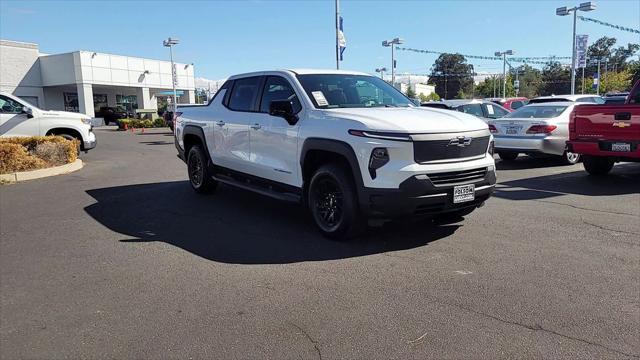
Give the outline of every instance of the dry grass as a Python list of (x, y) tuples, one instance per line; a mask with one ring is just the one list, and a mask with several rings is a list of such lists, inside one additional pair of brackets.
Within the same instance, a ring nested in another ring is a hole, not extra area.
[(6, 138), (0, 139), (0, 174), (22, 171), (32, 170), (61, 165), (73, 162), (77, 159), (79, 142), (77, 140), (71, 141), (59, 136), (48, 136), (44, 137), (26, 137)]

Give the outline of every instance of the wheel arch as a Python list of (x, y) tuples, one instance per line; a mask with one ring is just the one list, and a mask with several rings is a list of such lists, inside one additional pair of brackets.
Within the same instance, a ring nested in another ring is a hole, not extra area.
[(352, 147), (345, 142), (339, 140), (320, 138), (309, 138), (304, 141), (301, 152), (300, 159), (300, 164), (303, 186), (305, 189), (314, 170), (321, 165), (333, 161), (338, 161), (343, 163), (350, 170), (358, 192), (359, 193), (364, 184), (358, 161), (355, 153)]
[(184, 158), (185, 162), (191, 147), (197, 144), (203, 145), (203, 150), (208, 161), (210, 161), (210, 157), (208, 151), (206, 140), (203, 129), (200, 127), (193, 125), (186, 125), (182, 131), (182, 135), (184, 151)]

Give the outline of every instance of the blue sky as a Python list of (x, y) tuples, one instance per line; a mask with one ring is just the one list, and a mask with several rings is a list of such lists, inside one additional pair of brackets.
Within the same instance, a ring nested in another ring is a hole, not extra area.
[[(175, 52), (176, 61), (195, 63), (196, 76), (217, 80), (235, 73), (265, 69), (298, 67), (335, 68), (334, 37), (334, 1), (53, 1), (22, 1), (0, 0), (0, 38), (38, 43), (42, 52), (53, 53), (87, 50), (160, 59), (168, 59), (168, 50), (162, 47), (162, 40), (170, 35), (181, 40)], [(519, 56), (571, 55), (571, 18), (555, 16), (555, 7), (576, 4), (585, 0), (493, 1), (358, 1), (341, 0), (347, 46), (341, 68), (373, 73), (375, 67), (390, 66), (390, 49), (381, 47), (381, 41), (398, 36), (406, 39), (405, 47), (491, 56), (497, 50), (514, 49)], [(640, 0), (623, 1), (597, 1), (598, 10), (581, 15), (629, 27), (640, 28)], [(398, 72), (426, 73), (437, 56), (397, 52)], [(591, 40), (607, 35), (617, 37), (620, 44), (640, 41), (640, 36), (590, 23), (578, 21), (578, 33), (589, 34)], [(472, 60), (477, 72), (501, 72), (501, 63), (487, 60)]]

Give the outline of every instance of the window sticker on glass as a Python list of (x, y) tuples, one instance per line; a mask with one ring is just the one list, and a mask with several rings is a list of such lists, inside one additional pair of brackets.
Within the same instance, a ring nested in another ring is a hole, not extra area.
[(494, 113), (494, 109), (492, 105), (488, 105), (487, 108), (487, 112), (488, 110), (489, 115), (493, 115)]
[(328, 106), (329, 104), (324, 95), (322, 91), (313, 91), (312, 94), (318, 105), (319, 106)]

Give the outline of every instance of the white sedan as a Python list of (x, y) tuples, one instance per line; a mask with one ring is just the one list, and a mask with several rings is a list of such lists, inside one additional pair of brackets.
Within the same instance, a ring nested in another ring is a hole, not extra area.
[(566, 151), (566, 143), (569, 137), (569, 118), (574, 106), (589, 106), (587, 105), (579, 105), (575, 102), (549, 102), (547, 103), (531, 104), (520, 108), (502, 118), (489, 121), (489, 127), (494, 137), (495, 149), (501, 159), (509, 161), (515, 160), (519, 154), (536, 155), (542, 154), (559, 156), (567, 164), (576, 164), (580, 159), (580, 155)]

